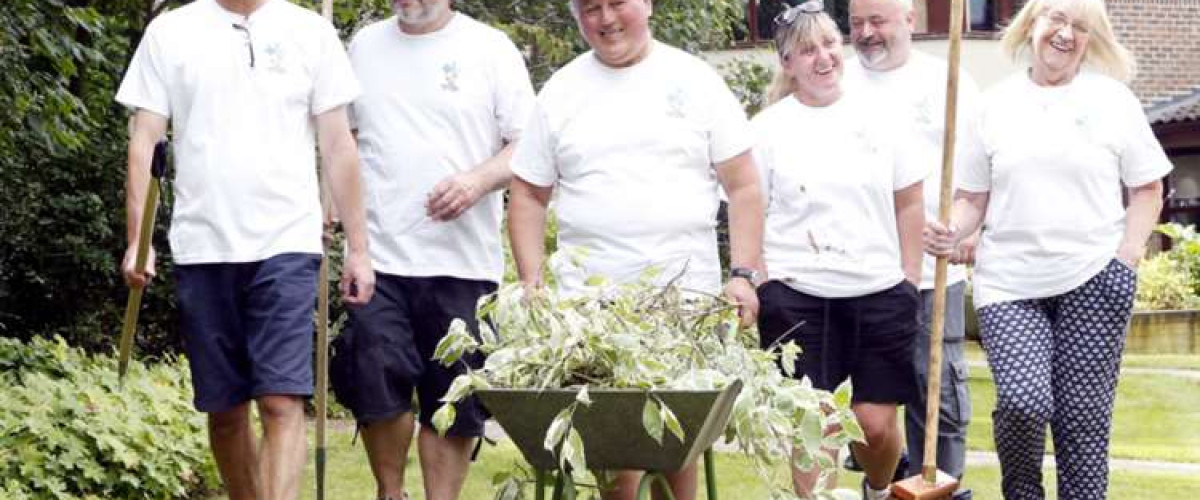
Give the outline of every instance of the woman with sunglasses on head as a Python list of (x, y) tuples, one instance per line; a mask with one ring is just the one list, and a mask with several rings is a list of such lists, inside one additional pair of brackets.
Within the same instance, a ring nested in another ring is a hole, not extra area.
[[(1106, 497), (1109, 439), (1117, 376), (1136, 285), (1135, 270), (1161, 208), (1162, 178), (1173, 168), (1152, 133), (1138, 100), (1126, 85), (1135, 65), (1129, 53), (1115, 40), (1102, 0), (1031, 0), (1006, 30), (1002, 44), (1014, 59), (1029, 54), (1030, 68), (996, 85), (986, 94), (959, 183), (950, 226), (929, 222), (925, 246), (934, 255), (950, 255), (959, 240), (984, 225), (976, 256), (974, 294), (984, 346), (998, 390), (993, 431), (1002, 471), (1003, 492), (1006, 499), (1044, 499), (1041, 470), (1047, 424), (1052, 431), (1058, 472), (1058, 499), (1101, 499)], [(1127, 192), (1128, 206), (1122, 206), (1122, 186)]]
[[(782, 342), (795, 341), (803, 348), (794, 373), (811, 379), (815, 387), (831, 391), (848, 378), (854, 385), (852, 406), (867, 442), (854, 444), (856, 456), (865, 469), (864, 498), (885, 498), (902, 449), (896, 405), (912, 400), (917, 388), (912, 360), (921, 300), (916, 286), (921, 274), (921, 232), (923, 224), (922, 182), (930, 168), (908, 160), (895, 128), (864, 95), (844, 93), (841, 84), (843, 68), (841, 35), (835, 23), (823, 10), (819, 0), (813, 0), (786, 10), (776, 18), (776, 43), (780, 64), (769, 100), (774, 103), (752, 120), (759, 140), (754, 154), (767, 195), (764, 252), (770, 279), (759, 287), (761, 345), (768, 348)], [(796, 494), (809, 498), (820, 473), (815, 469), (792, 471)]]

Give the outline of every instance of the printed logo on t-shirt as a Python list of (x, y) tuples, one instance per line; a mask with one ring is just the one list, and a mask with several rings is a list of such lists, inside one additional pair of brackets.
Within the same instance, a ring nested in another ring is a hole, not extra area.
[(444, 78), (444, 81), (442, 85), (442, 89), (451, 92), (458, 92), (459, 88), (457, 82), (459, 71), (456, 62), (450, 62), (442, 66)]
[(933, 109), (933, 105), (930, 96), (926, 95), (914, 103), (917, 121), (924, 127), (930, 127), (933, 123), (932, 119)]
[(667, 97), (668, 105), (668, 116), (675, 118), (685, 118), (686, 96), (682, 88), (676, 87), (670, 93)]
[(267, 67), (268, 71), (278, 74), (282, 74), (286, 73), (286, 69), (284, 65), (284, 52), (282, 46), (279, 42), (273, 42), (266, 45), (265, 51), (267, 55)]
[(879, 148), (871, 134), (867, 133), (867, 130), (859, 129), (854, 132), (855, 141), (860, 145), (860, 150), (868, 153), (874, 155), (879, 152)]

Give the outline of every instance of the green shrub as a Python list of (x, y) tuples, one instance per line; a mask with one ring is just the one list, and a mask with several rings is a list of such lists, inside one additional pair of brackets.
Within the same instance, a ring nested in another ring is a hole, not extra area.
[(1150, 258), (1144, 259), (1139, 266), (1137, 295), (1135, 301), (1135, 310), (1173, 310), (1194, 308), (1200, 305), (1200, 299), (1193, 292), (1193, 280), (1187, 271), (1181, 267), (1179, 259), (1169, 253), (1160, 253)]
[(1170, 239), (1170, 249), (1142, 261), (1139, 267), (1138, 289), (1134, 308), (1144, 310), (1162, 310), (1200, 308), (1200, 237), (1192, 225), (1185, 226), (1175, 223), (1159, 224), (1155, 230)]
[(217, 476), (207, 450), (204, 416), (191, 408), (191, 391), (186, 363), (180, 361), (147, 366), (132, 361), (123, 389), (118, 386), (115, 358), (87, 355), (58, 338), (54, 340), (35, 339), (28, 344), (12, 339), (0, 339), (0, 382), (6, 389), (0, 392), (0, 469), (0, 499), (145, 499), (190, 498), (215, 488)]
[(726, 83), (742, 104), (748, 116), (752, 117), (765, 106), (767, 94), (771, 82), (773, 78), (773, 70), (766, 65), (746, 58), (739, 58), (723, 64), (719, 68), (724, 77)]

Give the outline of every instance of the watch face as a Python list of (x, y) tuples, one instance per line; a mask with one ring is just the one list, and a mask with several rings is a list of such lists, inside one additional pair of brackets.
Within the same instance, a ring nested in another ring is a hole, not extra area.
[(757, 277), (758, 274), (756, 270), (747, 268), (735, 268), (731, 270), (731, 276), (745, 278), (753, 282)]

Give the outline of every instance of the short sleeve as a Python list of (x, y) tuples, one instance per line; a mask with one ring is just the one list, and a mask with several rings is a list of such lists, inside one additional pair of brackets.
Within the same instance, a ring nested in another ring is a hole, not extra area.
[(709, 153), (714, 165), (724, 162), (751, 149), (754, 144), (753, 133), (741, 104), (716, 72), (709, 69), (711, 76), (707, 102), (711, 107), (712, 113), (709, 125)]
[(496, 106), (495, 113), (502, 137), (507, 141), (512, 142), (520, 138), (522, 130), (528, 122), (535, 98), (533, 89), (523, 56), (505, 35), (499, 33), (497, 43), (497, 56), (494, 62), (494, 78), (493, 89)]
[(978, 193), (989, 192), (991, 188), (991, 163), (983, 136), (986, 123), (985, 110), (981, 107), (973, 107), (972, 112), (963, 117), (964, 126), (959, 131), (961, 140), (957, 141), (955, 172), (955, 187), (961, 190)]
[(161, 25), (155, 20), (148, 28), (138, 47), (115, 97), (116, 101), (132, 109), (143, 109), (167, 117), (171, 116), (170, 102), (167, 83), (164, 78), (165, 66), (163, 52), (158, 33)]
[(1173, 166), (1153, 133), (1145, 114), (1136, 98), (1123, 87), (1127, 94), (1123, 102), (1123, 108), (1126, 118), (1120, 121), (1128, 126), (1123, 136), (1127, 140), (1120, 155), (1119, 165), (1122, 182), (1129, 187), (1138, 187), (1162, 178), (1172, 170)]
[(557, 165), (554, 153), (554, 139), (543, 104), (540, 100), (535, 106), (530, 114), (530, 118), (515, 149), (512, 165), (513, 174), (525, 181), (538, 186), (545, 187), (553, 185), (559, 177)]
[(755, 144), (752, 150), (753, 161), (758, 171), (762, 196), (767, 208), (770, 208), (770, 204), (772, 199), (771, 192), (774, 166), (772, 149), (769, 138), (766, 131), (759, 127), (758, 123), (754, 123), (753, 130), (755, 134)]
[[(356, 79), (358, 74), (355, 64), (356, 56), (356, 51), (362, 50), (360, 41), (363, 34), (362, 29), (351, 38), (351, 40), (348, 45), (347, 52), (351, 65), (352, 71), (355, 71)], [(355, 108), (360, 105), (359, 100), (362, 96), (361, 93), (356, 97), (354, 102), (350, 103), (346, 108), (349, 126), (352, 131), (357, 131), (359, 127), (358, 118), (358, 112)]]
[(924, 164), (922, 155), (917, 154), (916, 147), (913, 141), (897, 140), (893, 146), (894, 165), (893, 178), (893, 191), (900, 191), (928, 178), (935, 166)]
[(313, 115), (319, 115), (334, 108), (351, 103), (361, 92), (347, 53), (331, 24), (321, 20), (316, 66), (310, 103), (310, 110)]

